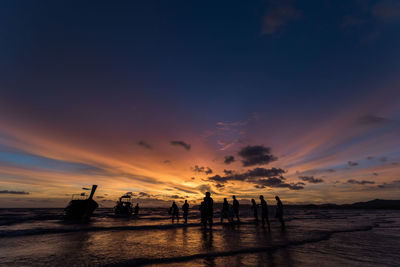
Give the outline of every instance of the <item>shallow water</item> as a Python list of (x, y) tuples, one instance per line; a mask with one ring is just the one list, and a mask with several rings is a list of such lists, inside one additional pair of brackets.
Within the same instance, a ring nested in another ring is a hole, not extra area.
[(286, 231), (281, 231), (277, 220), (272, 220), (271, 232), (254, 224), (249, 212), (242, 211), (242, 225), (215, 224), (212, 230), (205, 230), (199, 225), (198, 211), (192, 211), (188, 225), (172, 224), (165, 209), (141, 209), (142, 214), (136, 219), (114, 218), (111, 209), (99, 209), (89, 224), (66, 223), (61, 220), (62, 209), (1, 209), (0, 214), (0, 264), (14, 266), (97, 266), (105, 265), (116, 266), (120, 265), (181, 266), (309, 266), (313, 265), (326, 266), (399, 266), (400, 258), (399, 252), (400, 242), (400, 211), (344, 210), (286, 210)]

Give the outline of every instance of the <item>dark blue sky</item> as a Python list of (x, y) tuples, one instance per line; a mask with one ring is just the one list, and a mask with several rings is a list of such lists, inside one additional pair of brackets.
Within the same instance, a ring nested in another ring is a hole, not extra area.
[[(132, 2), (116, 3), (98, 1), (89, 3), (9, 1), (2, 4), (1, 15), (1, 56), (2, 82), (6, 89), (31, 98), (30, 92), (34, 91), (38, 98), (51, 97), (65, 93), (66, 101), (80, 97), (101, 98), (111, 92), (118, 97), (131, 96), (153, 101), (156, 95), (183, 108), (204, 108), (217, 113), (224, 119), (232, 120), (268, 106), (274, 109), (283, 101), (307, 112), (307, 107), (334, 105), (374, 89), (371, 83), (377, 83), (376, 77), (385, 80), (398, 73), (400, 60), (398, 31), (399, 21), (397, 17), (387, 19), (374, 15), (373, 8), (380, 2), (336, 1), (253, 1), (249, 3), (241, 1), (204, 1)], [(268, 15), (280, 20), (271, 33), (265, 33), (265, 20)], [(289, 7), (295, 11), (285, 11)], [(352, 23), (348, 22), (350, 15)]]

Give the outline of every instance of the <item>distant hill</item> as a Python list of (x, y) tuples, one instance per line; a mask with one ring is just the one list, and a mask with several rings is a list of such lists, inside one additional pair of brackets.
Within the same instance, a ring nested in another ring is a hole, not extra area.
[(318, 205), (314, 204), (302, 205), (286, 205), (286, 208), (294, 208), (317, 209), (389, 209), (400, 210), (400, 200), (388, 200), (376, 199), (371, 201), (363, 202), (358, 202), (351, 204), (345, 204), (341, 205), (333, 204), (322, 204)]

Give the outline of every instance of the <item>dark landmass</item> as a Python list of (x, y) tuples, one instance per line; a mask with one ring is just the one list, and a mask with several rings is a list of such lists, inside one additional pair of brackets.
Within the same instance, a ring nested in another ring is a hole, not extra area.
[(340, 205), (334, 204), (322, 204), (318, 205), (314, 204), (300, 205), (286, 205), (286, 208), (293, 208), (316, 209), (392, 209), (399, 210), (400, 208), (400, 200), (388, 200), (376, 199), (371, 201), (363, 202), (358, 202), (351, 204), (344, 204)]
[[(376, 199), (371, 201), (363, 202), (358, 202), (351, 204), (341, 204), (343, 205), (327, 203), (329, 204), (286, 204), (284, 203), (285, 208), (292, 209), (387, 209), (400, 210), (400, 200), (388, 200)], [(215, 203), (213, 208), (217, 211), (222, 208), (222, 203)], [(240, 204), (241, 209), (250, 209), (251, 205), (247, 204)], [(192, 208), (197, 209), (200, 207), (197, 205)], [(275, 205), (268, 205), (271, 207), (275, 207)]]

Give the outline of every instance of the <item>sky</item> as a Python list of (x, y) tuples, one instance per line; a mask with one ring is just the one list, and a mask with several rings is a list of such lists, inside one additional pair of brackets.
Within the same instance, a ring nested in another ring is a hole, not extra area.
[(7, 1), (0, 2), (0, 207), (64, 207), (71, 198), (71, 194), (82, 192), (82, 187), (99, 186), (94, 198), (103, 207), (112, 207), (118, 197), (127, 193), (144, 206), (166, 206), (174, 200), (198, 204), (207, 190), (217, 202), (235, 195), (243, 204), (263, 194), (270, 202), (278, 194), (284, 203), (349, 203), (376, 199), (400, 199), (400, 2), (387, 0), (343, 1), (328, 0), (302, 1), (51, 1)]

